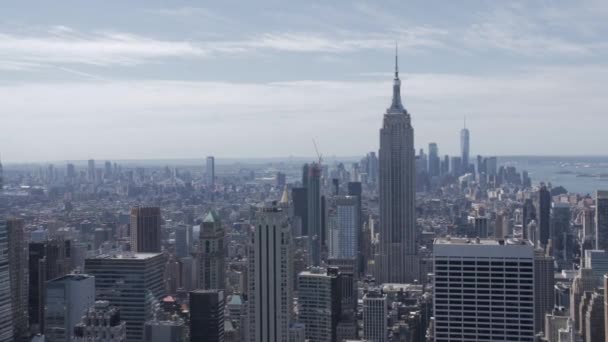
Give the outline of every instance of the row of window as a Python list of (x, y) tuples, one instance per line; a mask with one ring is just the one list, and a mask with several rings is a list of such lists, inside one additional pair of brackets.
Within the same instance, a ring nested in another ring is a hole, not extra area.
[(486, 261), (476, 260), (478, 261), (470, 260), (445, 260), (435, 259), (435, 265), (481, 265), (504, 266), (517, 266), (532, 267), (534, 263), (530, 262), (500, 261)]

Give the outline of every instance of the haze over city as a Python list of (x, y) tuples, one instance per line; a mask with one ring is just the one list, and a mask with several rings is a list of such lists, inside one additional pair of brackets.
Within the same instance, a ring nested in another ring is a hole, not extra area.
[(10, 1), (0, 4), (0, 97), (2, 101), (0, 151), (4, 162), (82, 160), (90, 158), (138, 159), (179, 158), (201, 158), (208, 154), (233, 158), (260, 157), (315, 156), (311, 141), (315, 139), (325, 155), (351, 156), (378, 148), (378, 124), (388, 101), (395, 43), (399, 44), (404, 101), (414, 121), (417, 148), (435, 140), (446, 154), (458, 151), (455, 142), (466, 115), (468, 127), (475, 132), (474, 153), (505, 155), (604, 155), (607, 101), (603, 87), (608, 80), (606, 32), (608, 6), (604, 1), (510, 2), (471, 1), (467, 2), (420, 1), (275, 3), (130, 1), (80, 2)]
[(0, 11), (0, 342), (608, 342), (608, 147), (606, 107), (608, 3), (599, 1), (472, 1), (278, 2), (111, 1), (95, 2), (71, 1), (3, 2)]

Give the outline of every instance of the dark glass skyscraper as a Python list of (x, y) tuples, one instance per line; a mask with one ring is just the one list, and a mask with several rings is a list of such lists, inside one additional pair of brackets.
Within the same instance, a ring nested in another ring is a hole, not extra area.
[(437, 144), (433, 142), (434, 143), (429, 143), (428, 171), (429, 171), (430, 176), (439, 176), (440, 174), (440, 160), (439, 155), (438, 148)]
[(161, 250), (161, 219), (160, 208), (156, 207), (136, 207), (131, 209), (130, 227), (131, 235), (131, 250), (138, 253), (159, 253)]
[(539, 191), (538, 198), (538, 231), (537, 238), (540, 242), (543, 247), (547, 247), (546, 246), (550, 237), (551, 203), (551, 196), (550, 192), (543, 183)]
[(400, 82), (396, 55), (392, 102), (384, 115), (383, 126), (380, 130), (379, 175), (380, 237), (380, 267), (377, 276), (377, 281), (381, 283), (393, 282), (402, 283), (410, 282), (417, 278), (418, 269), (415, 218), (415, 166), (414, 133), (410, 115), (402, 105), (400, 91)]
[(308, 227), (307, 231), (310, 239), (310, 251), (311, 265), (319, 266), (321, 261), (321, 248), (324, 238), (322, 228), (321, 182), (321, 166), (317, 163), (312, 163), (308, 168), (307, 186)]
[(224, 294), (222, 290), (196, 290), (190, 293), (190, 341), (195, 342), (224, 342)]
[(608, 250), (608, 191), (598, 190), (596, 193), (596, 204), (595, 217), (596, 233), (596, 249)]

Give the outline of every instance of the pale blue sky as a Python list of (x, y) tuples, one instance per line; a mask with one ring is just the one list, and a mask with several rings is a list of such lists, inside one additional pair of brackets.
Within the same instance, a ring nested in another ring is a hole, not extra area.
[(353, 156), (376, 150), (383, 112), (390, 102), (394, 44), (398, 40), (404, 104), (412, 114), (418, 148), (437, 141), (441, 155), (457, 153), (459, 130), (466, 114), (473, 154), (534, 154), (607, 155), (608, 62), (608, 1), (387, 1), (363, 2), (341, 1), (298, 2), (272, 1), (4, 1), (0, 3), (0, 150), (4, 161), (100, 159), (197, 158), (210, 154), (222, 157), (314, 156), (313, 137), (325, 155)]

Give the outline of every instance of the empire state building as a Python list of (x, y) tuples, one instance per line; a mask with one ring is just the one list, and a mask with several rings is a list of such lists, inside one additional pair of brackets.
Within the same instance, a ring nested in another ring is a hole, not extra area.
[(398, 59), (396, 54), (395, 59), (395, 75), (393, 83), (392, 103), (384, 115), (383, 126), (380, 130), (379, 173), (380, 242), (380, 249), (376, 279), (380, 283), (408, 283), (418, 278), (419, 263), (416, 238), (415, 215), (415, 164), (414, 133), (410, 115), (403, 105), (401, 99), (400, 88), (401, 84), (398, 71)]

